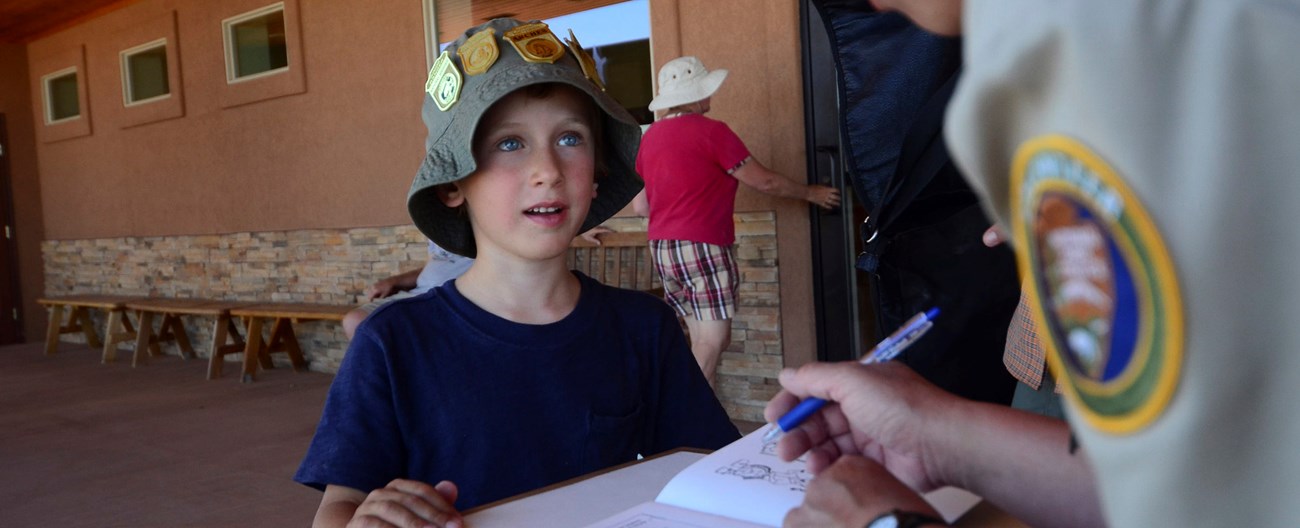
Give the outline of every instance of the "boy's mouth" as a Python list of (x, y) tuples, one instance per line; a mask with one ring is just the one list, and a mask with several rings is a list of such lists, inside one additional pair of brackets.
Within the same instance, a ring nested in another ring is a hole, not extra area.
[(547, 228), (552, 228), (557, 227), (565, 222), (568, 209), (563, 202), (551, 202), (541, 203), (528, 208), (523, 211), (525, 217), (538, 224)]
[(523, 212), (527, 215), (550, 215), (557, 214), (564, 210), (562, 206), (539, 206), (530, 208)]

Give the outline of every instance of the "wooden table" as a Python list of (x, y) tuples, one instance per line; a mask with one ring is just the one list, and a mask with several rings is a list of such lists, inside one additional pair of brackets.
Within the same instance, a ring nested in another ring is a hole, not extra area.
[[(135, 338), (137, 334), (125, 314), (126, 303), (141, 299), (141, 297), (112, 295), (86, 294), (39, 298), (37, 302), (48, 307), (50, 311), (46, 339), (45, 354), (55, 354), (60, 334), (80, 332), (84, 334), (90, 347), (101, 347), (101, 341), (95, 332), (88, 310), (97, 309), (105, 311), (108, 316), (102, 344), (103, 348), (102, 362), (110, 362), (115, 358), (116, 344)], [(65, 309), (69, 309), (67, 323), (63, 324), (63, 314)]]
[[(706, 455), (703, 451), (680, 448), (634, 462), (630, 462), (463, 511), (467, 524), (479, 528), (530, 526), (583, 526), (599, 521), (640, 503), (653, 501), (661, 489), (679, 472)], [(924, 494), (925, 498), (946, 518), (954, 519), (952, 527), (969, 527), (1025, 528), (1025, 525), (988, 503), (961, 491), (946, 489)]]
[[(182, 356), (187, 359), (194, 357), (194, 350), (186, 334), (182, 316), (192, 316), (211, 317), (215, 319), (211, 342), (207, 347), (209, 354), (207, 379), (212, 380), (221, 377), (224, 356), (233, 353), (242, 353), (246, 345), (230, 312), (234, 309), (256, 305), (250, 302), (203, 299), (184, 299), (150, 298), (126, 303), (128, 308), (137, 311), (140, 329), (137, 336), (133, 367), (142, 361), (147, 347), (151, 355), (159, 355), (158, 344), (162, 341), (175, 340)], [(153, 331), (152, 321), (154, 314), (161, 314), (163, 318), (156, 336)]]
[[(301, 303), (261, 303), (229, 310), (232, 316), (247, 320), (242, 381), (247, 382), (253, 381), (260, 362), (261, 368), (269, 369), (274, 367), (269, 354), (273, 352), (285, 352), (289, 357), (295, 370), (300, 371), (306, 369), (307, 364), (295, 335), (292, 323), (320, 320), (342, 321), (344, 315), (355, 307), (351, 305), (332, 305)], [(272, 319), (271, 337), (264, 344), (262, 336), (263, 319)]]

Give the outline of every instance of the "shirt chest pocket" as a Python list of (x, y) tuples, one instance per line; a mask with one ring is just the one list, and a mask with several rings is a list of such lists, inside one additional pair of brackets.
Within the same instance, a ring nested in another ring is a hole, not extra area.
[(634, 460), (645, 444), (644, 440), (646, 427), (643, 418), (644, 410), (639, 402), (632, 405), (629, 412), (617, 414), (602, 414), (592, 411), (588, 416), (588, 427), (583, 454), (585, 471), (592, 471)]

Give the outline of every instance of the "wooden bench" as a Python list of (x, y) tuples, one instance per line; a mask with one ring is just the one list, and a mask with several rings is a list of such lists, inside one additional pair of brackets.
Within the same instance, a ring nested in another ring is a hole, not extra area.
[(575, 238), (571, 244), (567, 259), (568, 266), (606, 284), (623, 288), (646, 291), (655, 291), (657, 274), (653, 267), (646, 232), (615, 232), (600, 235), (601, 245), (594, 244), (580, 237)]
[[(243, 318), (247, 321), (246, 330), (246, 344), (244, 350), (242, 381), (247, 382), (253, 381), (259, 364), (266, 369), (274, 368), (269, 354), (273, 352), (284, 352), (288, 355), (295, 370), (300, 371), (306, 368), (307, 364), (294, 332), (293, 323), (320, 320), (342, 321), (345, 314), (355, 307), (351, 305), (333, 305), (298, 303), (259, 303), (254, 305), (230, 309), (231, 316)], [(265, 343), (262, 337), (263, 319), (272, 319), (271, 337)]]
[[(48, 307), (50, 312), (47, 329), (45, 355), (51, 355), (56, 352), (60, 334), (82, 332), (91, 347), (101, 347), (101, 341), (94, 329), (89, 310), (96, 309), (106, 311), (108, 318), (104, 333), (102, 362), (108, 362), (114, 359), (117, 344), (135, 338), (137, 333), (126, 315), (126, 303), (140, 299), (140, 297), (90, 294), (38, 298), (37, 303)], [(68, 316), (66, 325), (62, 319), (66, 308)]]
[[(210, 353), (206, 379), (212, 380), (221, 377), (224, 356), (233, 353), (242, 353), (246, 345), (245, 340), (240, 336), (239, 327), (231, 316), (231, 310), (258, 304), (250, 302), (203, 299), (184, 299), (151, 298), (128, 302), (126, 307), (138, 313), (139, 329), (132, 363), (133, 367), (143, 361), (146, 348), (150, 355), (159, 355), (159, 342), (174, 340), (185, 360), (194, 357), (194, 350), (189, 340), (182, 320), (182, 316), (214, 317), (211, 343), (206, 347)], [(156, 313), (163, 317), (156, 335), (153, 330), (152, 320)]]

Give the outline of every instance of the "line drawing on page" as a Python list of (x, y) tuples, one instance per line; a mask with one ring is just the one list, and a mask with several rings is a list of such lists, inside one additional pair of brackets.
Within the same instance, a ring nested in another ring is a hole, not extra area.
[(807, 482), (811, 479), (811, 475), (805, 468), (782, 471), (774, 471), (770, 466), (752, 463), (745, 459), (741, 459), (734, 462), (729, 466), (721, 467), (716, 470), (718, 474), (735, 476), (745, 480), (763, 480), (777, 486), (787, 487), (791, 490), (802, 492), (806, 490)]
[[(777, 448), (777, 443), (765, 443), (761, 445), (760, 454), (773, 457), (780, 457), (776, 452)], [(807, 452), (795, 459), (795, 462), (806, 464), (807, 462)]]

